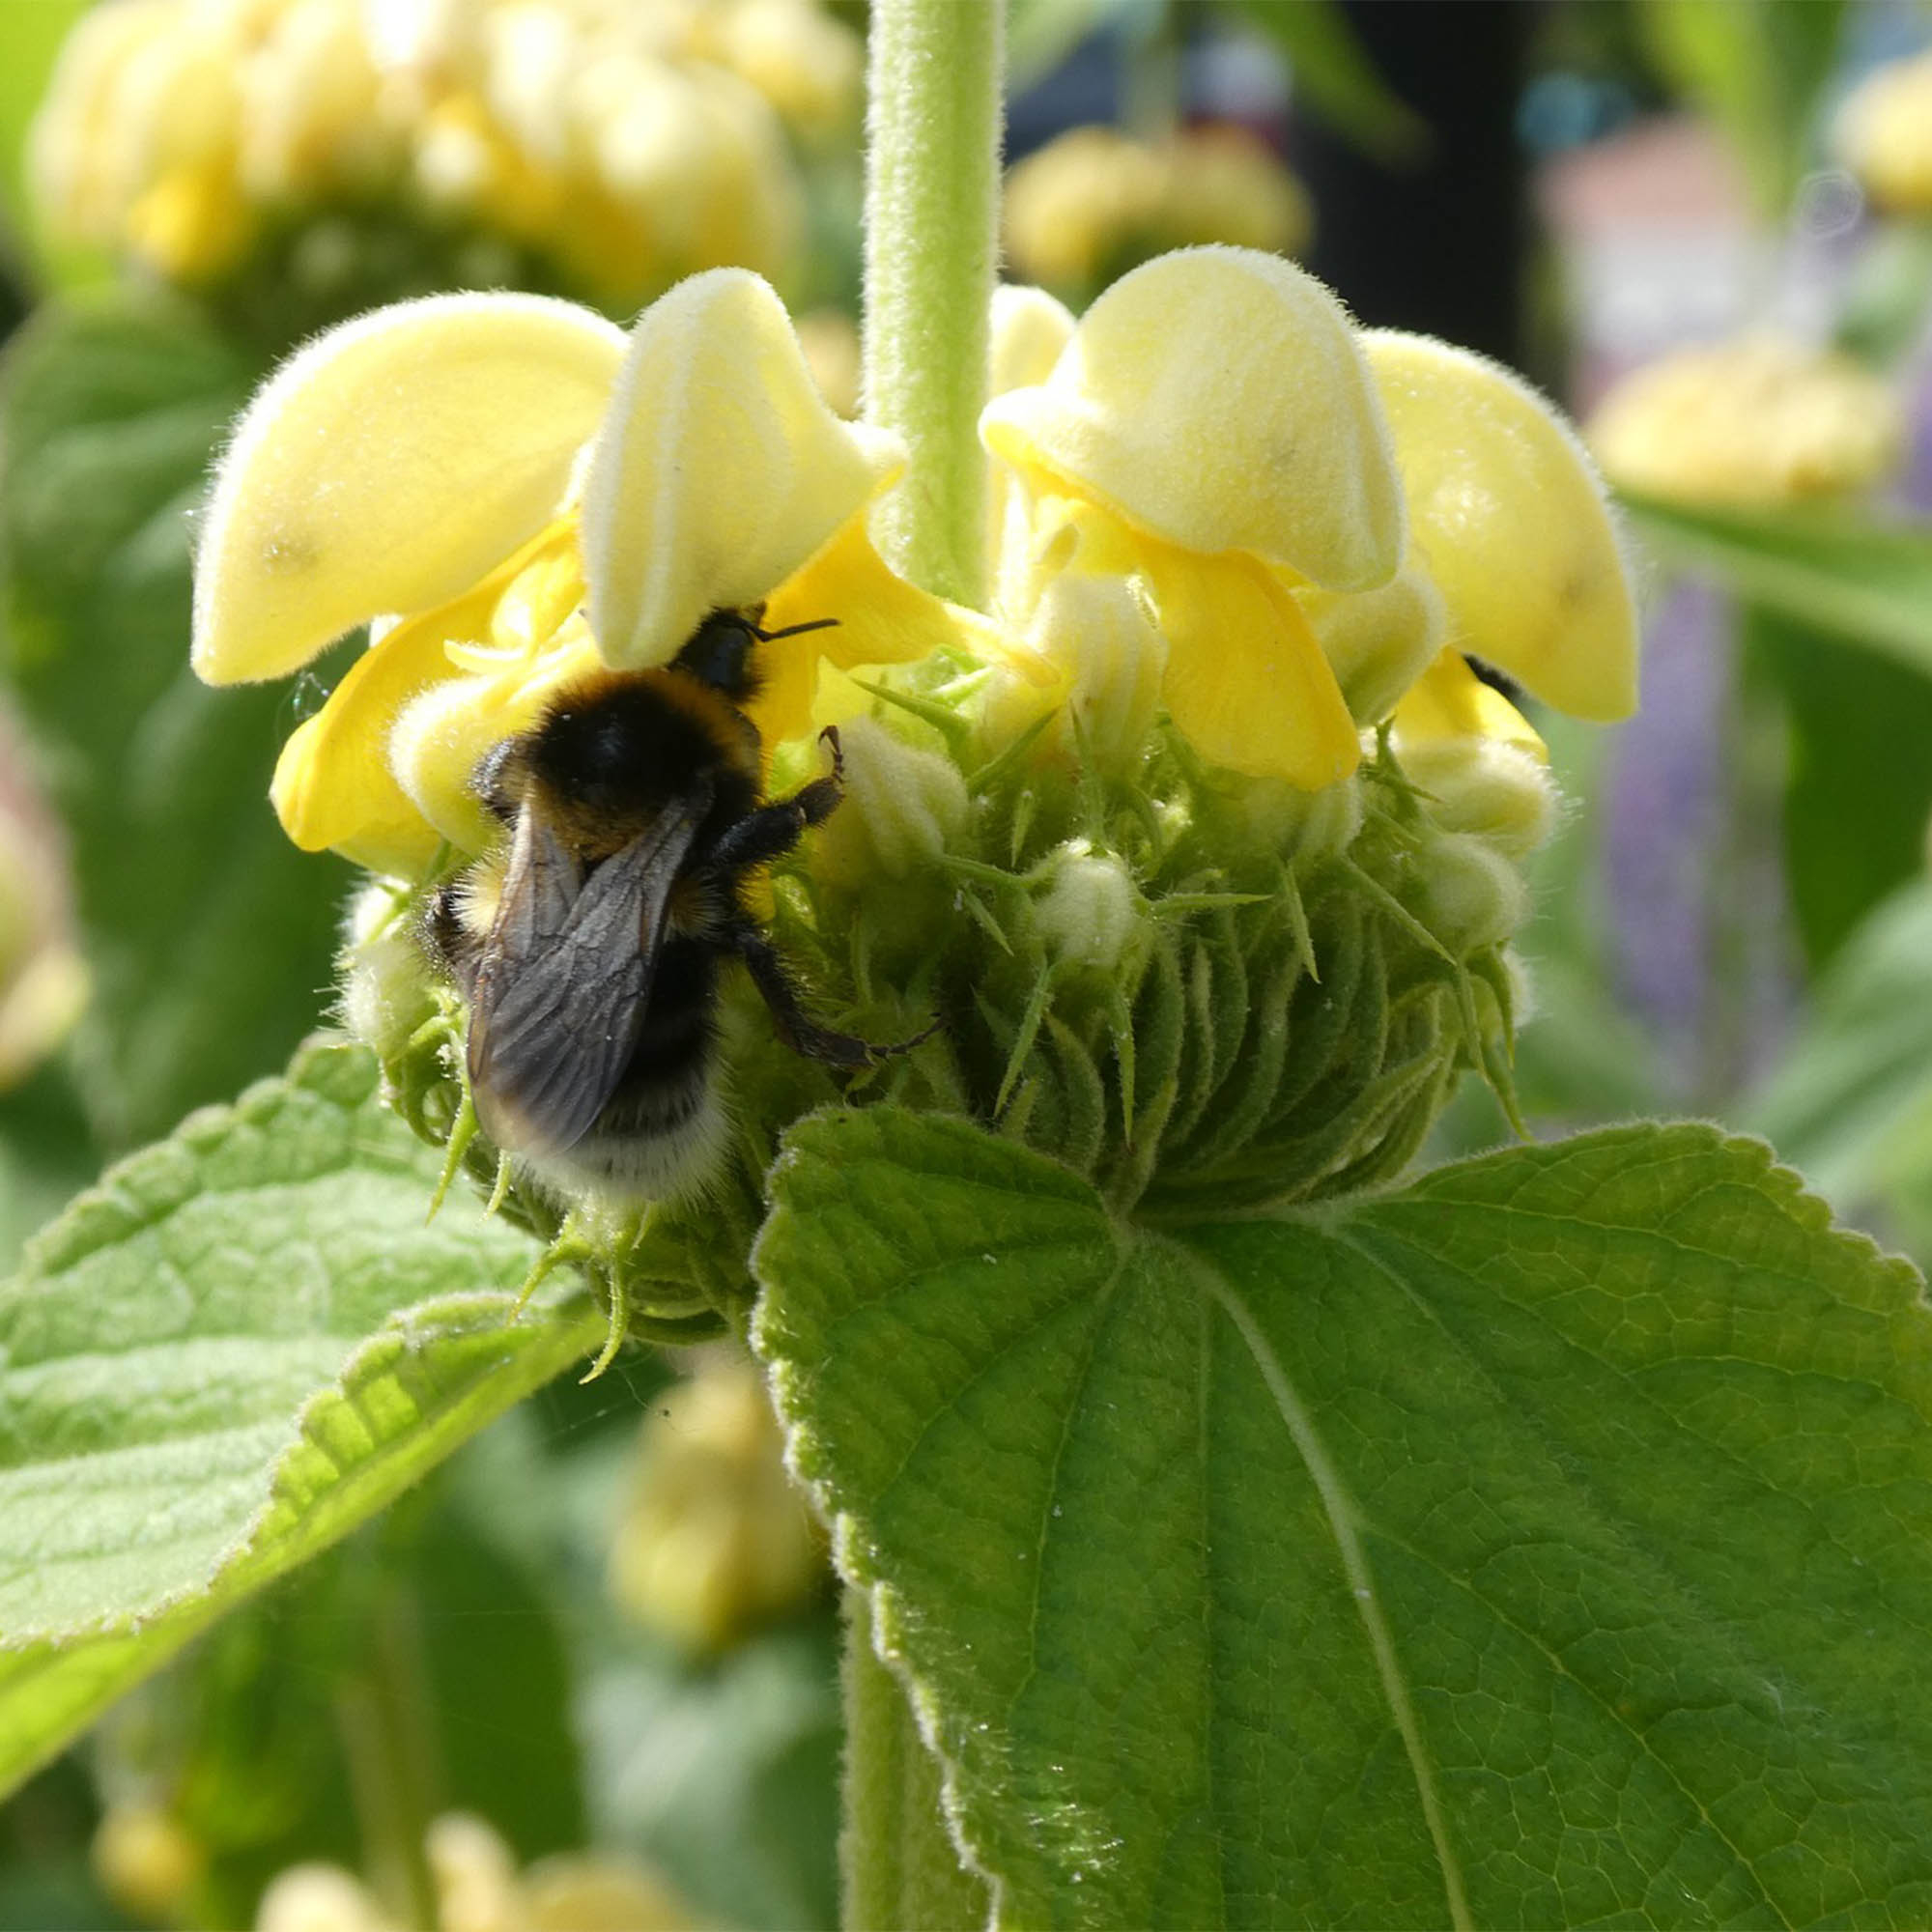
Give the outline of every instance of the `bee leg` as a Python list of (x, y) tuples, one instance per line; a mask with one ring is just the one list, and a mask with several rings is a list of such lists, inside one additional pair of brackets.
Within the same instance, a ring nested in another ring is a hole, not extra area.
[(715, 870), (728, 874), (774, 860), (792, 850), (806, 828), (823, 823), (843, 797), (842, 771), (836, 732), (830, 729), (822, 735), (830, 741), (835, 764), (832, 773), (809, 783), (789, 798), (761, 806), (727, 827), (706, 857), (706, 865)]
[(891, 1055), (908, 1051), (930, 1036), (937, 1023), (909, 1040), (879, 1045), (822, 1027), (806, 1010), (802, 995), (774, 945), (756, 926), (747, 922), (731, 927), (725, 938), (745, 961), (757, 989), (772, 1013), (781, 1040), (801, 1056), (846, 1067), (868, 1066)]

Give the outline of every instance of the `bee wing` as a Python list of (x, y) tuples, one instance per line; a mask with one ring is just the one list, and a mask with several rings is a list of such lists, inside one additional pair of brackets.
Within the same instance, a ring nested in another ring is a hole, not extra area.
[(692, 846), (704, 804), (688, 800), (594, 869), (587, 878), (565, 845), (527, 808), (520, 814), (499, 910), (479, 964), (469, 1019), (468, 1064), (472, 1096), (481, 1124), (497, 1145), (519, 1151), (563, 1152), (582, 1139), (611, 1096), (638, 1039), (663, 937), (668, 897)]

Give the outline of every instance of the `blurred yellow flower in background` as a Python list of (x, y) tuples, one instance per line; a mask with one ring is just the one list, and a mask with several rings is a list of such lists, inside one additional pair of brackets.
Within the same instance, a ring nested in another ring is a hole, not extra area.
[(540, 279), (615, 310), (637, 305), (690, 271), (731, 263), (781, 275), (802, 240), (801, 187), (783, 128), (819, 142), (852, 126), (862, 57), (856, 35), (809, 0), (649, 0), (620, 8), (589, 0), (391, 0), (381, 6), (355, 0), (106, 0), (84, 16), (67, 44), (31, 139), (31, 175), (42, 220), (53, 236), (108, 248), (170, 282), (207, 288), (235, 273), (269, 233), (342, 210), (384, 209), (526, 251)]
[(1857, 175), (1873, 202), (1884, 212), (1898, 213), (1932, 213), (1932, 49), (1914, 57), (1889, 63), (1875, 70), (1846, 99), (1837, 116), (1833, 143), (1846, 165)]
[(818, 669), (911, 661), (960, 638), (968, 617), (895, 577), (871, 547), (865, 511), (903, 462), (895, 438), (836, 417), (816, 388), (784, 309), (767, 284), (744, 270), (717, 270), (689, 279), (646, 311), (629, 336), (592, 312), (542, 297), (456, 295), (395, 305), (329, 331), (287, 362), (252, 403), (219, 467), (197, 564), (193, 665), (213, 684), (287, 675), (357, 624), (371, 621), (371, 645), (283, 750), (272, 791), (285, 829), (303, 849), (333, 848), (377, 871), (417, 878), (443, 846), (475, 857), (497, 837), (469, 782), (489, 747), (533, 724), (558, 691), (601, 668), (638, 671), (666, 666), (713, 610), (756, 610), (769, 629), (836, 618), (770, 654), (763, 690), (746, 707), (767, 747), (814, 730)]
[(656, 1404), (642, 1428), (631, 1492), (610, 1558), (610, 1585), (615, 1601), (641, 1623), (693, 1652), (718, 1652), (765, 1622), (799, 1611), (829, 1586), (825, 1535), (782, 1464), (783, 1440), (760, 1376), (749, 1357), (722, 1350), (700, 1355), (692, 1376)]
[[(510, 1848), (491, 1825), (470, 1813), (449, 1812), (433, 1819), (425, 1835), (424, 1853), (434, 1891), (434, 1932), (686, 1932), (697, 1923), (688, 1905), (634, 1859), (594, 1852), (554, 1855), (520, 1870)], [(289, 1867), (270, 1882), (257, 1907), (255, 1932), (399, 1932), (398, 1922), (361, 1880), (337, 1864), (311, 1862)]]
[(18, 1083), (65, 1040), (88, 1001), (90, 977), (75, 929), (68, 855), (63, 831), (32, 781), (25, 746), (7, 716), (0, 714), (0, 1091)]
[(1904, 425), (1900, 403), (1888, 384), (1846, 355), (1769, 333), (1681, 350), (1632, 372), (1604, 398), (1586, 424), (1589, 442), (1611, 480), (1632, 492), (1695, 503), (1776, 505), (1854, 495), (1885, 481), (1903, 458)]
[(1127, 270), (1164, 250), (1215, 242), (1291, 255), (1305, 247), (1313, 232), (1313, 206), (1299, 181), (1262, 140), (1234, 125), (1186, 128), (1161, 141), (1143, 142), (1108, 126), (1073, 128), (1016, 164), (1009, 176), (1005, 208), (1005, 245), (1016, 275), (1082, 303)]

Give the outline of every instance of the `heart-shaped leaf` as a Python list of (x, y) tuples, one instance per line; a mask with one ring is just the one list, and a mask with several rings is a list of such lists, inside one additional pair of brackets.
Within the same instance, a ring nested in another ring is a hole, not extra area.
[(1932, 1914), (1932, 1707), (1922, 1693), (1932, 1605), (1932, 1329), (1917, 1271), (1842, 1233), (1762, 1147), (1699, 1126), (1620, 1128), (1441, 1168), (1403, 1193), (1266, 1217), (1122, 1226), (1070, 1171), (965, 1123), (876, 1110), (813, 1117), (790, 1134), (761, 1248), (757, 1345), (772, 1367), (795, 1463), (833, 1519), (843, 1572), (869, 1594), (880, 1647), (901, 1674), (944, 1768), (952, 1826), (995, 1890), (997, 1923), (1110, 1926), (1913, 1922)]

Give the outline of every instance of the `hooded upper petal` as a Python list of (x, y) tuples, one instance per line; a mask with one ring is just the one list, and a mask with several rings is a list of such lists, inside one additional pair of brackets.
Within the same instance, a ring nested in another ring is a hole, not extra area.
[(1448, 641), (1505, 669), (1534, 695), (1578, 718), (1605, 723), (1629, 716), (1635, 706), (1637, 634), (1630, 582), (1601, 479), (1579, 442), (1549, 405), (1519, 378), (1478, 355), (1427, 337), (1375, 330), (1362, 339), (1393, 433), (1414, 537), (1449, 610)]
[(382, 612), (436, 607), (469, 588), (548, 523), (567, 492), (576, 458), (603, 416), (623, 354), (623, 333), (587, 308), (523, 295), (455, 295), (390, 306), (328, 331), (287, 362), (250, 404), (219, 467), (196, 569), (193, 666), (212, 684), (269, 678), (297, 668), (353, 626)]
[(745, 270), (718, 270), (688, 278), (647, 310), (636, 326), (587, 472), (583, 507), (583, 548), (591, 624), (607, 663), (638, 669), (668, 663), (709, 611), (756, 606), (818, 552), (902, 465), (895, 438), (836, 417), (818, 392), (783, 306), (764, 280)]
[(1289, 262), (1244, 249), (1211, 247), (1177, 251), (1149, 262), (1116, 283), (1090, 308), (1045, 384), (995, 397), (981, 417), (981, 435), (994, 451), (1020, 469), (1044, 469), (1077, 493), (1094, 497), (1169, 545), (1197, 554), (1246, 551), (1328, 588), (1364, 590), (1387, 582), (1399, 567), (1405, 541), (1404, 508), (1380, 405), (1344, 310), (1324, 286)]

